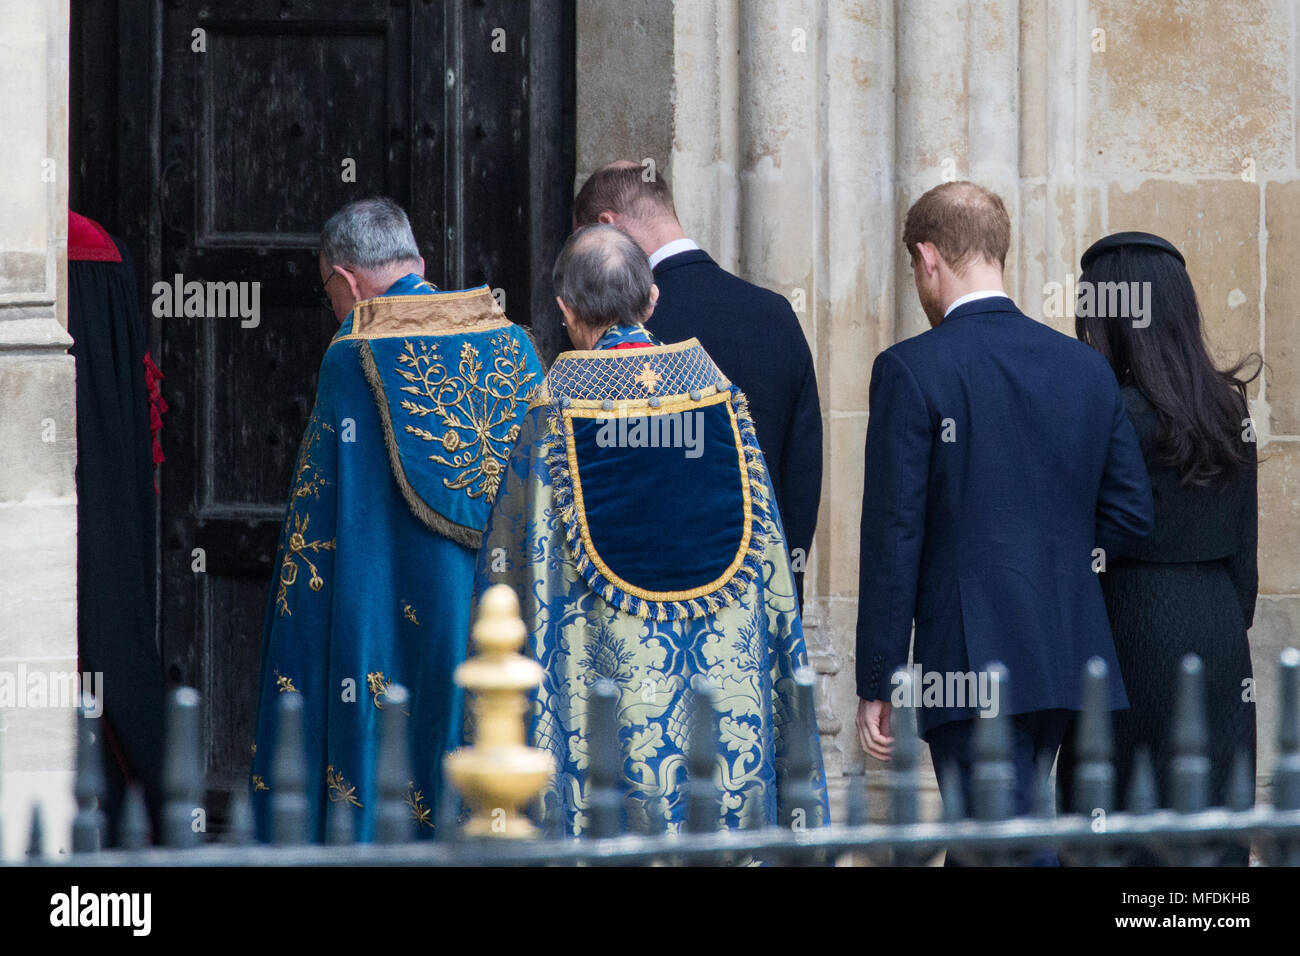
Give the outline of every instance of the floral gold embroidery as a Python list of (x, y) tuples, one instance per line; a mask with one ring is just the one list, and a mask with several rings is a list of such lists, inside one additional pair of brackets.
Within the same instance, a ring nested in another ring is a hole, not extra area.
[(345, 803), (360, 808), (364, 806), (355, 795), (355, 786), (349, 785), (341, 773), (336, 771), (331, 764), (326, 771), (326, 777), (330, 802)]
[(265, 784), (263, 778), (259, 775), (252, 775), (252, 780), (254, 792), (263, 791), (269, 791), (270, 788)]
[(455, 477), (442, 479), (446, 488), (465, 491), (470, 498), (486, 497), (490, 502), (495, 496), (512, 445), (520, 430), (515, 421), (520, 403), (527, 407), (536, 386), (529, 387), (537, 372), (523, 372), (528, 363), (521, 353), (520, 343), (513, 335), (501, 334), (491, 338), (491, 367), (486, 369), (478, 348), (466, 341), (462, 344), (455, 373), (449, 370), (436, 342), (421, 341), (418, 347), (407, 340), (395, 370), (408, 384), (400, 389), (420, 400), (403, 399), (400, 406), (420, 421), (432, 415), (442, 429), (440, 433), (409, 423), (405, 425), (405, 431), (427, 442), (439, 444), (444, 454), (429, 454), (429, 460), (455, 470)]
[(410, 621), (418, 626), (420, 623), (417, 618), (415, 611), (411, 604), (407, 602), (403, 602), (403, 615), (405, 619)]
[(324, 580), (308, 553), (316, 554), (334, 549), (336, 540), (308, 540), (310, 514), (299, 509), (306, 498), (319, 499), (320, 489), (328, 482), (320, 473), (314, 456), (315, 448), (319, 443), (322, 429), (333, 432), (333, 427), (313, 417), (308, 426), (299, 458), (290, 499), (289, 513), (286, 522), (291, 529), (285, 548), (280, 570), (277, 604), (280, 615), (291, 614), (288, 602), (288, 591), (296, 582), (301, 561), (310, 571), (309, 586), (313, 592), (318, 592), (323, 588)]
[(368, 690), (373, 696), (372, 702), (377, 709), (383, 709), (384, 705), (380, 701), (380, 697), (386, 697), (387, 693), (392, 686), (392, 682), (385, 679), (383, 672), (369, 672), (366, 677)]
[(433, 829), (433, 824), (431, 820), (431, 810), (424, 805), (422, 791), (415, 790), (412, 780), (408, 784), (408, 791), (405, 802), (411, 808), (413, 817), (419, 826), (426, 826)]
[(294, 686), (291, 677), (280, 675), (278, 671), (272, 671), (276, 676), (276, 682), (279, 692), (283, 693), (287, 692), (296, 693), (300, 691)]

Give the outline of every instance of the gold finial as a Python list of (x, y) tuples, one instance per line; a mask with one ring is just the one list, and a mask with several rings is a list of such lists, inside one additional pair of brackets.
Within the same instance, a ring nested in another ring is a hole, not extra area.
[(472, 705), (475, 723), (475, 742), (446, 756), (446, 771), (473, 811), (465, 830), (468, 835), (517, 837), (534, 835), (536, 829), (519, 810), (538, 794), (556, 772), (550, 752), (526, 745), (525, 717), (528, 706), (527, 692), (539, 685), (544, 671), (538, 663), (518, 653), (527, 636), (516, 595), (508, 585), (498, 584), (484, 592), (472, 632), (475, 655), (456, 668), (454, 682), (474, 695)]

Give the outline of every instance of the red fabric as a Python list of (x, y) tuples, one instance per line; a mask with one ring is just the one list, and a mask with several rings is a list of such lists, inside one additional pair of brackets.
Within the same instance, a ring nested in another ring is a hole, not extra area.
[(87, 261), (122, 262), (122, 256), (106, 230), (98, 223), (69, 209), (68, 244), (68, 257), (70, 261)]
[(651, 343), (637, 342), (626, 342), (611, 346), (609, 350), (627, 349), (636, 348), (646, 348), (653, 347)]
[[(152, 460), (155, 467), (165, 460), (159, 437), (163, 424), (163, 416), (168, 410), (168, 405), (162, 396), (160, 383), (165, 377), (151, 357), (151, 353), (147, 351), (143, 359), (150, 406), (150, 428), (152, 435)], [(155, 493), (159, 491), (155, 477)]]

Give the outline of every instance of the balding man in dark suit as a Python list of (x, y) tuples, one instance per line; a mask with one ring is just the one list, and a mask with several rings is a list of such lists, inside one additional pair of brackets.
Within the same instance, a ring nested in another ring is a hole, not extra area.
[[(1008, 714), (1015, 771), (1014, 811), (1025, 816), (1032, 810), (1035, 770), (1054, 761), (1069, 719), (1081, 708), (1082, 671), (1093, 656), (1107, 663), (1109, 707), (1128, 707), (1095, 563), (1098, 557), (1114, 558), (1150, 532), (1153, 520), (1152, 494), (1142, 454), (1114, 373), (1098, 352), (1022, 314), (1003, 289), (1003, 270), (1010, 242), (1010, 218), (1000, 197), (970, 182), (949, 182), (924, 193), (907, 213), (903, 233), (920, 301), (932, 328), (880, 352), (873, 365), (865, 459), (856, 662), (859, 734), (865, 752), (888, 761), (893, 749), (892, 707), (915, 706), (919, 732), (929, 745), (942, 793), (961, 793), (963, 807), (972, 807), (975, 727), (981, 717)], [(909, 644), (920, 681), (913, 696), (893, 675), (907, 665)], [(1031, 858), (1037, 864), (1055, 865), (1055, 854), (1047, 850)]]
[(745, 393), (771, 478), (802, 604), (803, 572), (814, 534), (820, 497), (822, 464), (822, 428), (816, 379), (810, 349), (790, 304), (783, 296), (745, 281), (727, 272), (683, 232), (668, 185), (660, 173), (648, 178), (640, 164), (620, 160), (602, 167), (590, 176), (574, 200), (575, 228), (597, 222), (615, 225), (630, 236), (647, 254), (660, 295), (647, 327), (666, 344), (696, 337), (728, 378)]

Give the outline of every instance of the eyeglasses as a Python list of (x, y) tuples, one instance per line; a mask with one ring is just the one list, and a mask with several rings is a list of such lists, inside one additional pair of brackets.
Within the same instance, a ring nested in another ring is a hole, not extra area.
[(328, 293), (328, 284), (340, 274), (332, 270), (330, 275), (322, 284), (320, 298), (321, 304), (328, 310), (333, 311), (333, 303)]

